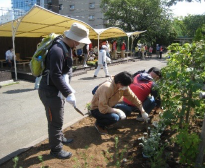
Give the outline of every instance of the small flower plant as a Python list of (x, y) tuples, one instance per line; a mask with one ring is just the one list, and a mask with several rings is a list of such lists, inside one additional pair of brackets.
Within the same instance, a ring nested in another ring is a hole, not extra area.
[(155, 126), (151, 129), (150, 130), (150, 135), (146, 136), (145, 132), (144, 135), (144, 136), (138, 139), (142, 141), (143, 142), (138, 144), (143, 147), (143, 153), (142, 151), (143, 157), (148, 158), (152, 157), (159, 148), (160, 142), (160, 137), (163, 132), (165, 128), (165, 124), (164, 124), (163, 120), (158, 121), (160, 122), (153, 122), (153, 126)]

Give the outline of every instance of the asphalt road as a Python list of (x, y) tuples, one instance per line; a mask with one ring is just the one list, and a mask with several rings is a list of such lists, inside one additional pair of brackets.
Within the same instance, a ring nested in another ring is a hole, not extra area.
[[(19, 84), (15, 84), (7, 86), (0, 88), (0, 115), (1, 113), (0, 122), (0, 165), (4, 162), (42, 141), (47, 138), (47, 122), (44, 108), (38, 96), (38, 91), (33, 89), (35, 84), (30, 82), (24, 81), (19, 81)], [(86, 104), (92, 99), (92, 94), (91, 92), (94, 87), (100, 83), (106, 80), (105, 75), (103, 70), (101, 69), (99, 73), (97, 78), (93, 78), (94, 70), (89, 71), (85, 74), (78, 76), (73, 77), (71, 83), (72, 87), (76, 90), (77, 107), (85, 113), (87, 112), (85, 108)], [(166, 66), (166, 61), (158, 59), (148, 59), (146, 60), (133, 62), (129, 62), (107, 67), (111, 75), (114, 75), (122, 71), (127, 71), (133, 73), (139, 70), (145, 69), (146, 70), (154, 66), (160, 68)], [(80, 114), (76, 112), (70, 104), (65, 103), (64, 128), (69, 126), (83, 118)]]

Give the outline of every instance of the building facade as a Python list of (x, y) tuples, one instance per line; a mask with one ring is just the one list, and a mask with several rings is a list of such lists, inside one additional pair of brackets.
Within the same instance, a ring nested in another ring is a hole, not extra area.
[(63, 0), (59, 0), (59, 14), (74, 18), (79, 20), (83, 21), (88, 24), (94, 28), (104, 28), (104, 23), (103, 14), (100, 7), (101, 0), (71, 0), (67, 1)]
[(88, 24), (94, 28), (105, 28), (104, 23), (105, 23), (104, 19), (103, 14), (100, 7), (101, 0), (11, 0), (11, 4), (12, 8), (13, 19), (16, 19), (22, 16), (27, 12), (36, 4), (47, 9), (59, 14), (74, 18), (82, 21)]
[(56, 13), (59, 13), (59, 8), (60, 8), (59, 4), (59, 0), (44, 0), (44, 6), (40, 5), (41, 6)]

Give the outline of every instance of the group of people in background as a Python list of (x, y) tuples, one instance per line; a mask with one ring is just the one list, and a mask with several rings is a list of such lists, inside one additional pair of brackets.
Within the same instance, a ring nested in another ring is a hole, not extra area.
[[(91, 61), (95, 59), (98, 59), (98, 46), (93, 47), (91, 42), (91, 44), (87, 45), (81, 46), (81, 48), (74, 48), (73, 51), (73, 55), (75, 61), (75, 59), (79, 60), (76, 62), (81, 63), (82, 63), (84, 67), (87, 67), (86, 61)], [(118, 45), (117, 47), (117, 42), (118, 41), (114, 40), (110, 42), (107, 40), (103, 40), (105, 41), (101, 41), (99, 47), (99, 52), (102, 48), (102, 44), (103, 45), (106, 52), (106, 56), (110, 58), (112, 60), (117, 60), (119, 57), (117, 53)], [(125, 52), (127, 49), (126, 45), (125, 40), (123, 40), (120, 46), (121, 52), (120, 58), (125, 58)], [(105, 47), (106, 45), (106, 49)]]
[[(145, 56), (152, 57), (153, 51), (153, 47), (151, 46), (149, 47), (145, 44), (137, 44), (137, 46), (135, 48), (135, 56), (139, 57), (143, 59), (144, 59)], [(158, 44), (156, 44), (156, 52), (157, 58), (160, 58), (161, 60), (162, 56), (164, 49), (162, 45), (161, 46)]]

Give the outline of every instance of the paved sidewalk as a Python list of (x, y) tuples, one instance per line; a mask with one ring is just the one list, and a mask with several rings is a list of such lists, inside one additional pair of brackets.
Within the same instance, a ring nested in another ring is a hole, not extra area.
[[(0, 89), (0, 115), (1, 113), (0, 122), (0, 164), (1, 164), (20, 153), (26, 150), (47, 138), (47, 122), (44, 108), (38, 97), (38, 91), (33, 89), (35, 84), (30, 82), (24, 81), (19, 81), (19, 83), (2, 87)], [(97, 78), (93, 78), (94, 70), (91, 70), (84, 74), (72, 78), (71, 84), (76, 91), (77, 107), (86, 113), (85, 107), (86, 103), (90, 102), (92, 97), (91, 90), (97, 85), (102, 82), (106, 80), (105, 75), (103, 70), (100, 71)], [(166, 65), (166, 61), (162, 59), (147, 59), (147, 60), (132, 62), (128, 62), (121, 64), (113, 66), (109, 66), (108, 69), (111, 75), (114, 75), (122, 71), (128, 71), (132, 73), (142, 69), (148, 70), (151, 67), (155, 66), (160, 68)], [(65, 103), (64, 128), (69, 126), (83, 118), (80, 114), (75, 111), (68, 103)]]

